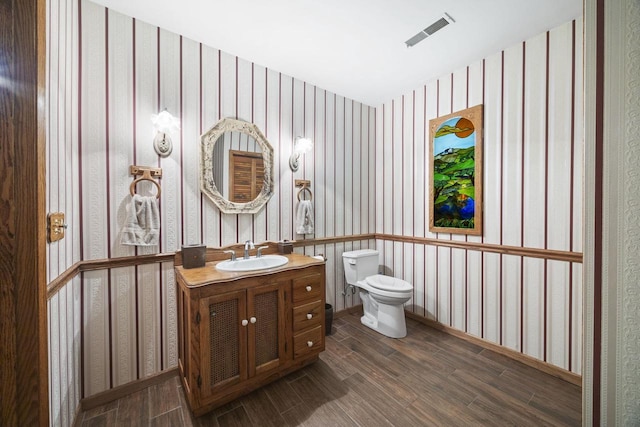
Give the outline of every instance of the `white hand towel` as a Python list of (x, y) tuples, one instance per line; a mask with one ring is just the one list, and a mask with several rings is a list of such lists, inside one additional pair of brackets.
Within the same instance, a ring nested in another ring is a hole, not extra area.
[(155, 196), (142, 196), (135, 194), (131, 200), (126, 223), (122, 231), (121, 243), (126, 245), (147, 246), (151, 246), (158, 245), (160, 221), (159, 212)]
[(298, 205), (296, 217), (296, 230), (298, 234), (314, 234), (314, 221), (313, 206), (311, 200), (301, 200)]

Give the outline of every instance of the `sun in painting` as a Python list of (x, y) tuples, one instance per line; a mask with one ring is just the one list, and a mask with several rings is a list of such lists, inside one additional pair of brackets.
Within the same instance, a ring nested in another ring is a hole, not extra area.
[(475, 129), (472, 122), (466, 118), (462, 117), (456, 123), (455, 127), (457, 130), (455, 133), (456, 136), (460, 138), (465, 138), (472, 134)]

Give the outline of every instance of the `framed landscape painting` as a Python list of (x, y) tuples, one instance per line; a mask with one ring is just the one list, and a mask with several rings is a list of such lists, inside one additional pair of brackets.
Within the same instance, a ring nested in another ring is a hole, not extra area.
[(476, 235), (482, 235), (482, 165), (483, 105), (478, 105), (473, 107), (430, 120), (429, 125), (430, 132), (429, 167), (431, 172), (430, 199), (430, 231), (435, 232)]

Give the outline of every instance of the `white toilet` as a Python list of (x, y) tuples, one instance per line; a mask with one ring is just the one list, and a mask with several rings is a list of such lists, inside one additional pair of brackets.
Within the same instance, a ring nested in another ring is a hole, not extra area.
[(378, 251), (370, 249), (363, 249), (354, 251), (344, 252), (343, 257), (345, 273), (347, 284), (360, 288), (360, 297), (363, 303), (364, 314), (361, 319), (362, 324), (382, 334), (392, 338), (401, 338), (406, 336), (406, 324), (403, 304), (412, 297), (413, 286), (406, 281), (388, 276), (377, 274), (378, 266)]

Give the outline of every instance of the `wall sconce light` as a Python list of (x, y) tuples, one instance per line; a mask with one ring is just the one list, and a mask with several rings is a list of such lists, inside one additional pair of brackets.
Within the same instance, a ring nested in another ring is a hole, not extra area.
[(170, 134), (176, 132), (180, 129), (180, 121), (174, 117), (165, 109), (158, 115), (152, 115), (151, 119), (154, 126), (157, 131), (157, 133), (154, 139), (154, 148), (158, 155), (162, 157), (166, 157), (170, 155), (172, 151), (172, 142)]
[(312, 141), (310, 139), (297, 136), (295, 140), (293, 153), (291, 155), (289, 161), (290, 167), (293, 172), (297, 171), (299, 167), (299, 159), (300, 155), (307, 153), (312, 151), (313, 145)]

